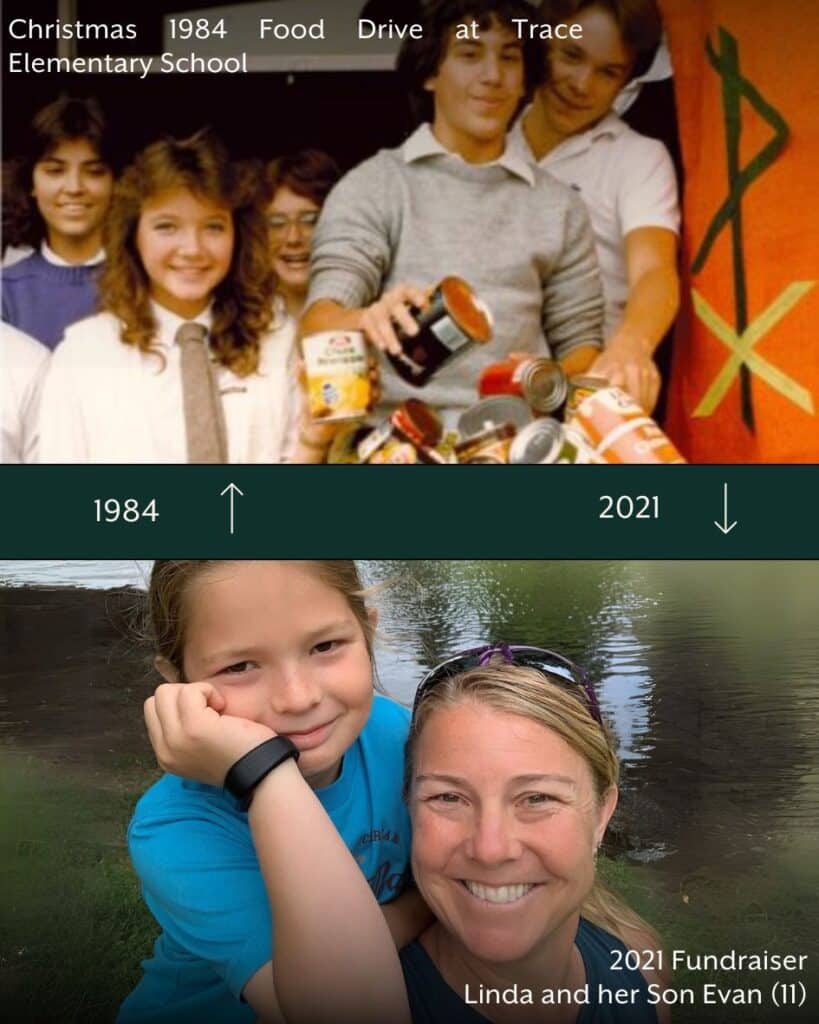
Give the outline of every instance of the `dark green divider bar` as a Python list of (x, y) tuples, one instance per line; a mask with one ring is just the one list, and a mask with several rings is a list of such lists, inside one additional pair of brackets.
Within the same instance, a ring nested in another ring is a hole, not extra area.
[[(0, 557), (18, 558), (271, 557), (734, 558), (819, 558), (819, 466), (557, 467), (459, 467), (456, 471), (435, 467), (131, 467), (24, 467), (2, 467), (2, 521)], [(726, 535), (715, 525), (737, 523)], [(230, 530), (231, 493), (233, 497), (233, 534)]]

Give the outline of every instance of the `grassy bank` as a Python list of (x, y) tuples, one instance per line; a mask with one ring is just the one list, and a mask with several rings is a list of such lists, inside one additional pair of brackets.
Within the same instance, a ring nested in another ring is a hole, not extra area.
[[(157, 928), (141, 901), (138, 886), (129, 862), (123, 835), (135, 801), (155, 775), (152, 765), (131, 759), (104, 772), (67, 775), (64, 770), (18, 754), (0, 753), (0, 876), (3, 892), (0, 920), (0, 999), (5, 1019), (20, 1024), (102, 1024), (113, 1020), (120, 1002), (140, 976), (139, 963), (150, 951)], [(750, 953), (767, 950), (785, 953), (815, 952), (814, 910), (788, 887), (786, 865), (773, 862), (767, 873), (738, 874), (729, 880), (698, 874), (673, 885), (659, 868), (601, 859), (600, 870), (605, 881), (659, 930), (666, 949), (723, 954), (732, 949)], [(715, 981), (725, 988), (765, 987), (765, 1006), (755, 1007), (681, 1005), (672, 1010), (675, 1024), (698, 1021), (752, 1024), (816, 1019), (810, 1006), (799, 1011), (771, 1010), (770, 996), (771, 975), (680, 971), (673, 980), (673, 988), (700, 991), (704, 982)], [(810, 967), (815, 980), (815, 956)]]
[(112, 1022), (122, 998), (138, 979), (140, 961), (150, 950), (157, 928), (141, 901), (124, 843), (125, 828), (136, 798), (152, 776), (147, 767), (131, 764), (121, 774), (130, 780), (125, 785), (103, 777), (66, 776), (60, 768), (6, 753), (0, 757), (0, 876), (3, 880), (3, 898), (0, 916), (0, 997), (5, 1019), (21, 1024)]

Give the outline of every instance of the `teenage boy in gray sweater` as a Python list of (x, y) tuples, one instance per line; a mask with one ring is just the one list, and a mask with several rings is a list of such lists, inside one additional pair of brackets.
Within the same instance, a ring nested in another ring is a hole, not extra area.
[(404, 383), (382, 359), (382, 405), (385, 412), (410, 396), (422, 397), (449, 418), (476, 401), (476, 381), (482, 367), (515, 351), (554, 356), (571, 373), (581, 373), (596, 359), (602, 344), (603, 299), (592, 233), (583, 202), (568, 188), (506, 146), (506, 131), (524, 96), (543, 76), (542, 44), (519, 39), (512, 19), (531, 16), (531, 7), (520, 0), (441, 0), (426, 7), (423, 39), (406, 41), (397, 65), (418, 98), (432, 100), (431, 123), (423, 123), (399, 149), (382, 151), (347, 174), (328, 197), (313, 242), (311, 283), (301, 333), (329, 330), (361, 330), (381, 351), (399, 353), (396, 326), (413, 335), (417, 330), (408, 306), (425, 306), (431, 288), (447, 274), (463, 277), (494, 314), (493, 340), (444, 366), (421, 391)]

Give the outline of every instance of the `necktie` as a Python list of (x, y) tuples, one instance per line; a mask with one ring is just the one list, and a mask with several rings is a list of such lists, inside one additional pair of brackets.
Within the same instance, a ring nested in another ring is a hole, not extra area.
[(207, 341), (207, 328), (195, 322), (186, 322), (180, 326), (174, 339), (181, 349), (181, 371), (188, 463), (225, 463), (227, 459), (226, 430), (222, 405), (211, 364)]

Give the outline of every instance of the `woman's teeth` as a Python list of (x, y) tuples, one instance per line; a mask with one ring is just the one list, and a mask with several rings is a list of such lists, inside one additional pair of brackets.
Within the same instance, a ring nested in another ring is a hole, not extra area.
[(494, 887), (470, 881), (464, 880), (463, 884), (473, 896), (491, 903), (500, 904), (515, 902), (523, 897), (534, 888), (534, 884), (519, 884)]

